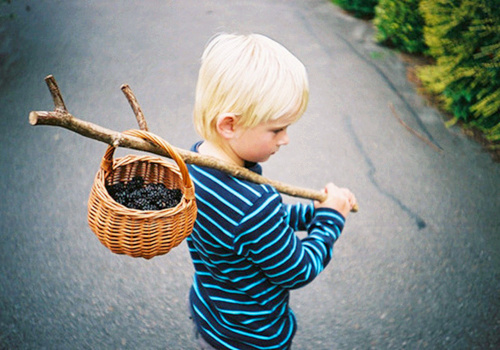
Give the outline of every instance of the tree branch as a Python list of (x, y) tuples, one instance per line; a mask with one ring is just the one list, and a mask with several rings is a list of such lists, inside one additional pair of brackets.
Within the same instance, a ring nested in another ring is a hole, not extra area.
[(48, 87), (54, 102), (55, 108), (56, 110), (60, 110), (67, 111), (67, 109), (64, 102), (58, 86), (53, 76), (51, 75), (50, 75), (45, 78), (46, 83)]
[[(117, 147), (122, 147), (151, 153), (170, 158), (172, 157), (167, 152), (159, 147), (137, 137), (129, 136), (77, 118), (70, 114), (66, 109), (61, 94), (53, 76), (47, 76), (46, 81), (54, 102), (55, 110), (50, 112), (46, 111), (32, 111), (29, 115), (29, 121), (31, 125), (40, 125), (57, 126), (62, 127), (86, 137)], [(251, 171), (245, 168), (222, 162), (218, 159), (182, 149), (173, 147), (179, 154), (183, 160), (187, 163), (219, 170), (241, 179), (260, 184), (268, 184), (273, 186), (280, 192), (291, 196), (321, 201), (326, 200), (326, 195), (318, 191), (294, 186), (278, 181), (266, 178)], [(142, 117), (146, 128), (145, 120), (138, 104), (128, 86), (124, 85), (122, 89), (132, 107), (141, 126), (140, 118)], [(356, 212), (359, 208), (356, 206), (352, 211)]]
[(136, 117), (139, 126), (141, 130), (148, 131), (150, 131), (149, 130), (145, 117), (139, 104), (131, 89), (128, 84), (122, 84), (121, 89), (124, 94), (129, 102), (130, 105)]

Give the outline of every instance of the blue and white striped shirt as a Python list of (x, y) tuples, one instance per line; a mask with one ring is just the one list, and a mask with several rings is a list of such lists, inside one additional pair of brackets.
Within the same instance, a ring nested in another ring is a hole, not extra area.
[[(243, 350), (248, 349), (287, 349), (290, 345), (296, 329), (295, 318), (289, 306), (289, 290), (299, 288), (309, 283), (322, 271), (331, 259), (334, 242), (338, 239), (345, 222), (343, 216), (335, 210), (323, 208), (315, 210), (312, 204), (307, 205), (301, 204), (291, 205), (283, 204), (280, 194), (270, 185), (260, 185), (237, 179), (217, 170), (191, 165), (187, 165), (195, 186), (198, 211), (193, 231), (187, 240), (195, 271), (194, 280), (190, 295), (193, 317), (203, 338), (217, 349)], [(294, 232), (308, 230), (308, 236), (300, 240)], [(252, 170), (260, 172), (260, 166), (256, 165)]]

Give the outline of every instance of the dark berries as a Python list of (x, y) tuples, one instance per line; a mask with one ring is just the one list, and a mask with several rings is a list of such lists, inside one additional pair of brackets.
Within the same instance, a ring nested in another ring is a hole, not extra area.
[(113, 185), (107, 185), (106, 188), (111, 197), (117, 202), (131, 209), (146, 210), (161, 210), (174, 207), (179, 203), (182, 197), (182, 192), (178, 189), (169, 189), (164, 185), (160, 183), (154, 185), (153, 183), (144, 185), (144, 180), (141, 176), (137, 176), (128, 182), (121, 181)]

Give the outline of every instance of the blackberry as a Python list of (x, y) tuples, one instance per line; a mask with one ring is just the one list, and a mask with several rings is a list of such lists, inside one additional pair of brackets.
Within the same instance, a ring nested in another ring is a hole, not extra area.
[(144, 178), (137, 176), (128, 182), (121, 181), (113, 185), (107, 185), (106, 188), (111, 197), (117, 202), (131, 209), (146, 210), (161, 210), (174, 207), (182, 200), (182, 193), (180, 189), (169, 189), (164, 185), (160, 183), (156, 184), (148, 184), (144, 185)]
[(139, 176), (135, 176), (127, 185), (127, 187), (133, 190), (133, 189), (137, 189), (137, 190), (141, 189), (144, 185), (144, 181), (143, 177)]
[(123, 192), (124, 192), (125, 188), (125, 184), (123, 182), (119, 182), (114, 185), (110, 186), (107, 186), (108, 191), (111, 196), (114, 197), (114, 196)]

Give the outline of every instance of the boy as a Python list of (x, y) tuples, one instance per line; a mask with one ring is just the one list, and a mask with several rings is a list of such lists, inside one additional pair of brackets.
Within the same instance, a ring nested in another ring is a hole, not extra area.
[[(327, 199), (321, 203), (283, 205), (280, 194), (270, 185), (259, 185), (237, 179), (225, 173), (212, 169), (189, 165), (189, 172), (195, 184), (198, 214), (193, 231), (187, 240), (195, 271), (194, 280), (189, 299), (192, 315), (204, 349), (289, 349), (296, 329), (296, 322), (289, 305), (289, 291), (308, 284), (321, 272), (331, 259), (333, 245), (343, 229), (345, 218), (357, 200), (348, 189), (341, 189), (332, 184), (326, 186)], [(264, 162), (280, 148), (288, 143), (287, 127), (299, 119), (305, 111), (308, 100), (308, 81), (304, 65), (281, 45), (262, 35), (237, 35), (221, 34), (212, 39), (203, 53), (197, 86), (194, 113), (195, 127), (204, 140), (196, 144), (192, 150), (262, 173), (259, 162)], [(308, 236), (301, 240), (294, 234), (295, 230), (308, 230)]]

